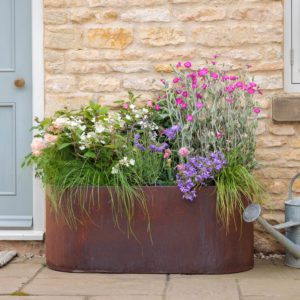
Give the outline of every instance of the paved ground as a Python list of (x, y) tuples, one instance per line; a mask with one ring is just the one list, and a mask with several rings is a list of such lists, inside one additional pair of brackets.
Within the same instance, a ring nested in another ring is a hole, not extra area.
[(48, 269), (41, 258), (16, 258), (13, 262), (0, 270), (0, 300), (12, 300), (16, 299), (23, 300), (108, 300), (174, 300), (262, 300), (300, 300), (300, 270), (284, 267), (282, 260), (275, 259), (265, 260), (256, 260), (255, 268), (247, 272), (229, 275), (132, 275), (124, 274), (120, 275), (104, 274), (72, 274), (53, 271)]

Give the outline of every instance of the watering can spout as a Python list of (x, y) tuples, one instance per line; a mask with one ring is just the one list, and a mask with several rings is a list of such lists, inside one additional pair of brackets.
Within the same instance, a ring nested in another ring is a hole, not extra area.
[(300, 222), (295, 222), (291, 221), (281, 224), (274, 226), (270, 225), (267, 221), (260, 216), (261, 210), (261, 209), (260, 205), (256, 204), (250, 204), (245, 210), (243, 214), (243, 218), (245, 222), (252, 222), (257, 220), (266, 230), (284, 246), (289, 253), (293, 255), (296, 259), (300, 259), (300, 246), (296, 244), (290, 240), (284, 235), (279, 232), (278, 229), (291, 228), (289, 227), (299, 226)]

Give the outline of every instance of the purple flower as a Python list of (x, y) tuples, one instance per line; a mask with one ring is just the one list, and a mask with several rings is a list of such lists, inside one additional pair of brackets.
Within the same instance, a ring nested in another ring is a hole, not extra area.
[(140, 134), (138, 133), (137, 132), (134, 136), (134, 143), (135, 147), (144, 152), (145, 150), (146, 152), (146, 148), (140, 143)]
[(183, 194), (183, 198), (188, 200), (193, 201), (196, 196), (196, 187), (205, 185), (211, 180), (213, 180), (215, 176), (223, 167), (227, 163), (224, 154), (220, 151), (216, 151), (218, 152), (213, 152), (207, 157), (198, 156), (194, 157), (190, 157), (187, 163), (180, 165), (180, 168), (177, 167), (178, 172), (176, 176), (177, 184), (180, 190)]
[(149, 149), (153, 152), (161, 153), (168, 148), (169, 145), (167, 143), (163, 143), (161, 146), (157, 147), (156, 145), (152, 144), (149, 146)]
[(170, 128), (165, 129), (163, 133), (165, 134), (163, 135), (166, 135), (169, 140), (174, 140), (178, 132), (180, 132), (181, 128), (179, 125), (174, 125)]

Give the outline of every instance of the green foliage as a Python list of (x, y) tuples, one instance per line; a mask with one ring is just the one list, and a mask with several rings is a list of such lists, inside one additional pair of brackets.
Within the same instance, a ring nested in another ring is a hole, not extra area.
[(216, 176), (215, 180), (217, 191), (217, 212), (220, 219), (225, 226), (228, 226), (230, 220), (234, 215), (234, 211), (240, 211), (241, 215), (244, 209), (243, 199), (246, 200), (257, 203), (261, 203), (266, 198), (265, 189), (260, 183), (241, 162), (239, 155), (239, 148), (227, 155), (227, 164)]

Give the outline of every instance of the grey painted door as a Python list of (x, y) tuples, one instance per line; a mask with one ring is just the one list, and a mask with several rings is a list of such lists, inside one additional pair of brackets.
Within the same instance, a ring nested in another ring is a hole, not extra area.
[[(0, 0), (0, 229), (21, 228), (27, 228), (32, 226), (32, 171), (28, 169), (22, 169), (21, 164), (24, 157), (30, 150), (31, 134), (29, 131), (32, 125), (32, 96), (31, 43), (31, 0)], [(26, 81), (24, 87), (16, 87), (15, 80), (20, 78)]]

